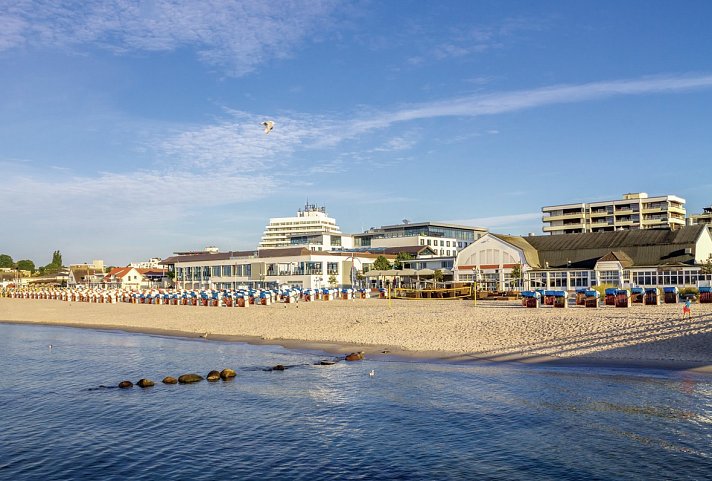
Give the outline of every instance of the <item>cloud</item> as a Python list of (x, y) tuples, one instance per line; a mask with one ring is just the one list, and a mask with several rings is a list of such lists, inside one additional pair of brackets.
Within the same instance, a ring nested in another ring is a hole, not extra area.
[(223, 0), (207, 0), (196, 2), (173, 0), (136, 1), (119, 0), (81, 4), (69, 1), (35, 0), (17, 0), (0, 17), (0, 51), (27, 45), (45, 47), (74, 48), (91, 45), (107, 49), (119, 54), (135, 51), (172, 51), (186, 47), (195, 48), (197, 56), (206, 63), (225, 69), (231, 75), (240, 76), (253, 71), (259, 65), (270, 60), (288, 57), (294, 49), (315, 33), (328, 29), (339, 3), (327, 0), (283, 0), (279, 2), (251, 2)]
[[(266, 137), (260, 125), (265, 116), (225, 108), (226, 117), (208, 126), (189, 127), (159, 139), (152, 139), (146, 147), (155, 149), (157, 156), (172, 164), (177, 162), (184, 168), (215, 169), (232, 169), (238, 172), (257, 172), (276, 165), (289, 165), (295, 153), (333, 150), (340, 144), (348, 140), (375, 134), (368, 145), (358, 148), (351, 158), (367, 161), (370, 155), (412, 149), (421, 138), (416, 129), (403, 135), (388, 138), (389, 129), (397, 124), (447, 117), (473, 118), (521, 111), (551, 105), (584, 102), (621, 96), (684, 92), (712, 87), (712, 75), (682, 75), (619, 80), (572, 85), (558, 85), (526, 90), (485, 93), (405, 106), (390, 110), (365, 110), (336, 115), (285, 112), (270, 119), (275, 121), (275, 130)], [(457, 142), (483, 135), (497, 135), (499, 130), (468, 131), (460, 129), (453, 132), (446, 142)], [(334, 161), (333, 156), (328, 160), (330, 173), (341, 172), (347, 167)], [(311, 166), (317, 169), (318, 160), (310, 160)], [(355, 152), (356, 147), (352, 145), (349, 150)]]
[(623, 96), (681, 92), (712, 87), (712, 75), (688, 76), (662, 76), (638, 79), (632, 79), (574, 85), (559, 85), (540, 88), (536, 89), (473, 95), (425, 103), (415, 104), (390, 111), (385, 111), (355, 120), (345, 129), (344, 137), (353, 136), (373, 130), (386, 128), (396, 123), (444, 117), (476, 117), (513, 112), (551, 105), (583, 102), (619, 96)]

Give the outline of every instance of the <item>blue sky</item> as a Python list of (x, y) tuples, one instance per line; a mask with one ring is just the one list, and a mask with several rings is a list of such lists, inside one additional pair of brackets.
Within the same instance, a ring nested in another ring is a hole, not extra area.
[[(46, 264), (58, 248), (67, 263), (101, 259), (116, 265), (210, 245), (226, 249), (254, 249), (269, 217), (290, 216), (308, 200), (325, 206), (346, 233), (402, 221), (447, 221), (483, 226), (505, 234), (541, 233), (541, 206), (618, 198), (624, 193), (674, 194), (686, 198), (688, 211), (696, 213), (712, 203), (712, 36), (709, 32), (712, 2), (704, 1), (366, 1), (234, 2), (116, 1), (92, 2), (10, 0), (0, 3), (0, 158), (3, 231), (0, 252)], [(268, 118), (275, 122), (275, 131), (265, 136), (259, 123)]]

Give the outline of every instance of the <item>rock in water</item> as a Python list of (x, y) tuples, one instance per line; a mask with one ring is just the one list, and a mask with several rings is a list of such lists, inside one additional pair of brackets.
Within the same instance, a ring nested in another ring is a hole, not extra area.
[(284, 365), (278, 364), (271, 369), (274, 371), (284, 371), (286, 369)]
[(197, 374), (191, 373), (187, 374), (186, 374), (179, 376), (178, 381), (179, 383), (183, 384), (199, 382), (205, 379), (201, 376)]
[(216, 370), (213, 370), (208, 373), (207, 377), (207, 381), (212, 382), (214, 382), (220, 380), (221, 376), (220, 377), (220, 372)]
[(224, 368), (220, 373), (220, 377), (224, 380), (228, 380), (236, 377), (236, 371), (233, 370), (228, 368)]
[(133, 387), (133, 383), (131, 381), (125, 380), (118, 384), (118, 387), (123, 389), (125, 388), (129, 388)]
[(178, 382), (179, 381), (175, 378), (170, 376), (166, 376), (162, 381), (165, 384), (177, 384)]
[(148, 379), (140, 379), (136, 384), (140, 387), (145, 388), (154, 386), (155, 384), (154, 382)]
[(356, 353), (352, 353), (346, 356), (345, 359), (347, 361), (355, 361), (362, 360), (364, 357), (364, 352), (360, 352)]

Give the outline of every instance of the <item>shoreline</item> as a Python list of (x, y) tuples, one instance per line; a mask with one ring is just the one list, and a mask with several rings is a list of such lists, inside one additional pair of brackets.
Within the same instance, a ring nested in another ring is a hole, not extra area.
[[(669, 318), (669, 306), (635, 309), (525, 309), (499, 302), (490, 306), (474, 306), (458, 301), (438, 301), (437, 305), (426, 305), (411, 301), (402, 301), (388, 309), (383, 300), (317, 302), (294, 305), (255, 306), (248, 309), (120, 304), (96, 304), (1, 298), (0, 303), (0, 323), (33, 324), (118, 331), (183, 338), (199, 338), (203, 332), (209, 332), (208, 341), (240, 342), (259, 345), (279, 345), (288, 349), (321, 352), (336, 356), (363, 350), (370, 359), (397, 358), (406, 361), (429, 361), (459, 364), (501, 362), (531, 365), (641, 369), (657, 369), (712, 374), (712, 349), (707, 341), (712, 338), (712, 306), (696, 320), (686, 323)], [(641, 314), (657, 314), (655, 328), (649, 328), (651, 318), (641, 318)], [(616, 325), (609, 331), (599, 329), (606, 322)], [(702, 336), (695, 346), (689, 342), (696, 335)], [(385, 339), (401, 342), (370, 342)], [(364, 337), (362, 329), (372, 335)], [(400, 323), (395, 329), (389, 323)], [(551, 337), (553, 330), (559, 337)], [(577, 322), (578, 317), (588, 322)], [(654, 336), (647, 331), (658, 331)]]

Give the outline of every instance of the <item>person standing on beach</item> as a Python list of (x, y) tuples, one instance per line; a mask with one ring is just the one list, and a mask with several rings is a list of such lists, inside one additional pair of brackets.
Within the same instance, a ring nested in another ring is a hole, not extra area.
[(683, 307), (683, 320), (687, 314), (687, 317), (691, 319), (691, 301), (689, 297), (687, 297)]

